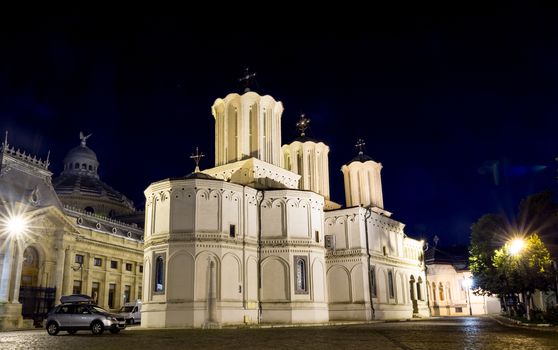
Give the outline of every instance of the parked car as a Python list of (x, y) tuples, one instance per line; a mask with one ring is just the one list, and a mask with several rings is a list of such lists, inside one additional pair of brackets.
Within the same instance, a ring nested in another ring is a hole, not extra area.
[(117, 314), (113, 314), (102, 308), (91, 303), (90, 300), (84, 301), (82, 296), (69, 296), (61, 298), (62, 303), (54, 307), (48, 314), (46, 321), (46, 329), (49, 335), (57, 335), (59, 331), (64, 330), (70, 334), (74, 334), (79, 330), (90, 330), (95, 335), (101, 335), (107, 328), (113, 335), (126, 328), (126, 322), (125, 318)]
[(135, 302), (125, 303), (123, 307), (119, 310), (119, 315), (125, 318), (126, 322), (129, 324), (141, 323), (141, 302), (142, 301), (138, 300)]

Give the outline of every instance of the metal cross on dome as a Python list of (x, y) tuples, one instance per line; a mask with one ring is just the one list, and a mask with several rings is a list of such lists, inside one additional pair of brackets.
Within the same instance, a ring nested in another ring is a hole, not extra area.
[(365, 143), (363, 139), (361, 138), (360, 137), (357, 141), (357, 144), (356, 142), (355, 147), (358, 151), (359, 155), (363, 155), (365, 150)]
[(250, 73), (249, 67), (246, 67), (245, 70), (244, 76), (240, 78), (239, 77), (239, 82), (243, 83), (245, 88), (244, 92), (245, 91), (246, 92), (250, 91), (250, 87), (255, 79), (256, 73)]
[(299, 120), (296, 124), (297, 129), (300, 131), (300, 136), (305, 136), (305, 132), (308, 128), (311, 120), (310, 119), (306, 117), (304, 113), (302, 113)]
[(203, 153), (200, 153), (198, 147), (196, 147), (196, 153), (191, 155), (190, 158), (193, 159), (196, 165), (194, 172), (196, 172), (194, 173), (200, 172), (199, 164), (201, 160), (205, 155)]

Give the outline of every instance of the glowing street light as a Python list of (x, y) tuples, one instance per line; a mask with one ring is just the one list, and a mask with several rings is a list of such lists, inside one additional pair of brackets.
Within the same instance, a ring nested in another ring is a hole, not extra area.
[(525, 247), (525, 241), (521, 238), (516, 238), (511, 241), (509, 245), (508, 250), (511, 255), (516, 255), (520, 253)]
[(9, 218), (6, 222), (6, 229), (11, 235), (15, 236), (19, 236), (26, 232), (27, 228), (27, 222), (22, 216), (18, 215), (19, 216), (14, 216)]

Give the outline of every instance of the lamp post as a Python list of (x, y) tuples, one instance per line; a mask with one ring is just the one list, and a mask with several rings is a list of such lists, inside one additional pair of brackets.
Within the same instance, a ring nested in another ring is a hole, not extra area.
[(467, 290), (467, 300), (469, 307), (470, 316), (472, 316), (472, 308), (470, 294), (470, 288), (472, 284), (471, 278), (469, 277), (465, 277), (465, 278), (463, 281), (463, 285)]

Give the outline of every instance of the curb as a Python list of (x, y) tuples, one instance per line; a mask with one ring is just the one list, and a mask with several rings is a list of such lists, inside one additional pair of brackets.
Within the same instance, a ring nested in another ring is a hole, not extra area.
[(504, 316), (498, 315), (489, 315), (489, 317), (498, 323), (504, 326), (511, 327), (526, 329), (531, 329), (543, 331), (558, 332), (558, 327), (554, 326), (555, 325), (545, 323), (543, 324), (523, 323), (523, 322), (511, 319)]

